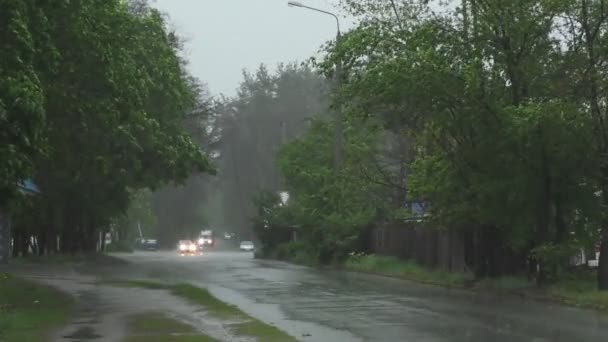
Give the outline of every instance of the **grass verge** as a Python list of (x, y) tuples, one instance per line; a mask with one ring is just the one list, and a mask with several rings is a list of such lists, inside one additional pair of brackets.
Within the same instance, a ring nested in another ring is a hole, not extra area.
[(255, 338), (259, 341), (270, 342), (289, 342), (297, 340), (275, 327), (262, 322), (250, 316), (243, 312), (237, 307), (221, 301), (213, 296), (205, 289), (186, 284), (164, 284), (146, 281), (124, 281), (118, 280), (106, 282), (110, 285), (128, 287), (136, 287), (156, 290), (160, 289), (169, 290), (172, 294), (185, 299), (203, 308), (210, 314), (217, 319), (233, 321), (236, 322), (231, 325), (237, 335), (251, 337)]
[(89, 263), (99, 265), (121, 265), (128, 264), (128, 262), (110, 255), (99, 253), (78, 253), (73, 255), (58, 253), (57, 254), (41, 255), (43, 256), (34, 255), (30, 255), (26, 257), (20, 257), (11, 260), (11, 263), (22, 264), (36, 264), (55, 265), (78, 264), (85, 264)]
[(443, 270), (434, 270), (423, 267), (412, 261), (403, 260), (393, 257), (370, 255), (353, 255), (345, 262), (344, 267), (349, 270), (401, 278), (417, 282), (447, 287), (459, 287), (477, 291), (488, 291), (501, 294), (515, 294), (529, 299), (556, 302), (568, 305), (593, 309), (604, 311), (608, 311), (608, 293), (598, 291), (593, 272), (578, 272), (565, 275), (562, 279), (546, 288), (538, 288), (535, 283), (522, 276), (506, 276), (490, 279), (475, 280), (472, 274), (450, 272)]
[(168, 317), (162, 313), (144, 313), (129, 316), (127, 319), (127, 324), (129, 335), (124, 341), (125, 342), (217, 342), (214, 338), (197, 333), (193, 327)]
[(465, 273), (458, 273), (441, 270), (435, 270), (426, 268), (419, 265), (414, 262), (402, 260), (395, 257), (371, 255), (356, 255), (348, 258), (343, 266), (348, 270), (371, 273), (396, 277), (429, 284), (454, 287), (463, 287), (472, 281), (472, 275)]
[(24, 280), (4, 273), (0, 273), (0, 341), (6, 342), (19, 341), (47, 341), (49, 332), (68, 321), (74, 301), (71, 297), (54, 289)]
[(608, 293), (604, 291), (598, 291), (596, 282), (593, 280), (583, 279), (576, 280), (571, 279), (561, 281), (549, 287), (547, 291), (549, 295), (565, 304), (582, 307), (590, 308), (604, 311), (608, 311)]

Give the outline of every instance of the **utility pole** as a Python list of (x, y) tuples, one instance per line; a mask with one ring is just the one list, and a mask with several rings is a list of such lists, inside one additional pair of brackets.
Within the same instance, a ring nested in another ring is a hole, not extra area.
[[(343, 126), (342, 101), (339, 98), (336, 103), (335, 110), (335, 125), (334, 148), (334, 167), (336, 171), (340, 171), (342, 164)], [(340, 58), (336, 64), (334, 84), (335, 93), (338, 93), (340, 91), (340, 87), (342, 80), (342, 74), (343, 70), (342, 59)], [(338, 45), (341, 35), (338, 23), (338, 29), (336, 39), (336, 46)]]
[(287, 125), (285, 121), (283, 121), (285, 120), (281, 121), (281, 144), (286, 144), (287, 142)]

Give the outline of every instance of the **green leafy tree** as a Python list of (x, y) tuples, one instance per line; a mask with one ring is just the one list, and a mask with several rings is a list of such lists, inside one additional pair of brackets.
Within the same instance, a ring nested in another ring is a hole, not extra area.
[[(407, 183), (409, 199), (421, 199), (429, 202), (433, 219), (439, 225), (452, 229), (464, 230), (476, 242), (473, 265), (479, 275), (495, 274), (520, 269), (533, 248), (556, 242), (566, 244), (577, 229), (588, 229), (583, 235), (594, 235), (581, 221), (597, 221), (599, 205), (594, 200), (595, 185), (593, 166), (596, 158), (590, 157), (589, 148), (592, 144), (593, 124), (581, 99), (571, 95), (573, 65), (572, 56), (554, 36), (560, 27), (560, 18), (569, 7), (566, 1), (521, 1), (507, 2), (487, 1), (465, 1), (455, 10), (446, 9), (441, 15), (421, 2), (410, 6), (396, 6), (382, 1), (344, 2), (348, 10), (365, 18), (359, 27), (346, 34), (338, 45), (332, 47), (322, 67), (329, 71), (338, 59), (342, 60), (348, 76), (339, 93), (344, 102), (355, 103), (364, 116), (379, 118), (392, 133), (408, 135), (416, 161), (411, 165)], [(511, 256), (511, 266), (501, 269), (505, 255)], [(540, 282), (546, 278), (547, 271), (541, 262)]]
[(251, 219), (256, 215), (253, 201), (261, 191), (275, 192), (283, 188), (281, 176), (276, 168), (275, 155), (281, 145), (301, 135), (309, 125), (310, 120), (317, 114), (323, 112), (326, 105), (324, 96), (327, 85), (324, 79), (307, 66), (293, 63), (278, 66), (276, 72), (271, 72), (263, 65), (253, 73), (245, 72), (236, 98), (219, 99), (214, 110), (220, 115), (221, 139), (219, 143), (219, 170), (224, 221), (227, 229), (247, 234), (251, 233)]
[(351, 251), (365, 249), (366, 234), (370, 224), (384, 215), (385, 196), (388, 192), (381, 176), (376, 169), (379, 135), (379, 128), (371, 122), (355, 119), (347, 120), (343, 148), (343, 165), (339, 171), (334, 170), (332, 157), (334, 130), (332, 122), (316, 119), (306, 133), (280, 150), (278, 157), (278, 165), (285, 179), (285, 183), (290, 193), (290, 201), (285, 210), (291, 211), (290, 224), (300, 226), (300, 234), (315, 251), (319, 261), (324, 262), (343, 258)]
[[(203, 152), (184, 129), (185, 118), (199, 107), (197, 88), (185, 70), (184, 63), (178, 55), (179, 41), (176, 35), (168, 30), (162, 15), (141, 1), (135, 6), (127, 2), (117, 1), (62, 1), (38, 5), (30, 15), (42, 13), (45, 19), (44, 33), (54, 48), (54, 65), (47, 62), (35, 63), (47, 122), (41, 134), (48, 146), (44, 153), (34, 153), (35, 179), (42, 192), (34, 213), (44, 219), (38, 235), (51, 235), (45, 240), (52, 242), (61, 237), (60, 251), (94, 250), (101, 231), (106, 230), (113, 218), (123, 215), (130, 203), (130, 191), (145, 188), (154, 189), (168, 183), (184, 181), (193, 171), (213, 171)], [(28, 240), (30, 232), (16, 225), (15, 236)], [(34, 60), (47, 61), (42, 49), (34, 55)]]
[(159, 232), (158, 219), (153, 211), (152, 202), (152, 194), (150, 190), (144, 189), (131, 194), (130, 199), (130, 204), (126, 212), (123, 216), (116, 218), (111, 226), (115, 229), (115, 236), (119, 241), (132, 242), (135, 237), (140, 237), (140, 230), (144, 238), (158, 238)]
[[(42, 130), (44, 126), (44, 95), (37, 65), (44, 65), (51, 68), (56, 61), (56, 52), (46, 32), (49, 24), (45, 14), (33, 1), (2, 0), (0, 6), (0, 42), (0, 161), (0, 207), (7, 205), (9, 200), (13, 198), (18, 182), (32, 176), (34, 168), (33, 158), (34, 154), (42, 152), (45, 146)], [(38, 53), (46, 56), (44, 61), (38, 60)]]

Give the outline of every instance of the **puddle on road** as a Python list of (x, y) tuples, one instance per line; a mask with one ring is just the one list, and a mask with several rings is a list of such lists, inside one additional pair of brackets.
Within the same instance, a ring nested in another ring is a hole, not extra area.
[(285, 315), (277, 304), (267, 304), (254, 301), (242, 295), (236, 291), (220, 286), (208, 284), (201, 284), (209, 290), (211, 294), (223, 301), (236, 306), (244, 312), (266, 323), (274, 326), (286, 332), (301, 341), (312, 342), (325, 342), (329, 341), (336, 342), (357, 342), (364, 340), (346, 331), (330, 328), (322, 325), (309, 322), (287, 319)]

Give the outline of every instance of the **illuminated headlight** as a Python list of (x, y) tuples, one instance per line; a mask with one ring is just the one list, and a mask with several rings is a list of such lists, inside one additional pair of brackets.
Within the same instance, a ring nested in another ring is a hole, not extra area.
[(187, 249), (187, 246), (185, 244), (181, 244), (179, 247), (180, 250), (183, 251)]
[(201, 239), (198, 240), (198, 244), (204, 244), (205, 240), (201, 238)]
[(196, 245), (193, 244), (189, 246), (189, 250), (192, 251), (196, 251), (196, 247), (197, 249)]

